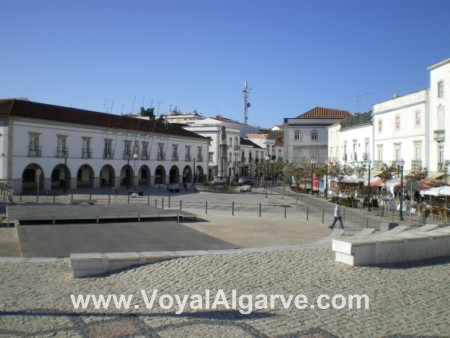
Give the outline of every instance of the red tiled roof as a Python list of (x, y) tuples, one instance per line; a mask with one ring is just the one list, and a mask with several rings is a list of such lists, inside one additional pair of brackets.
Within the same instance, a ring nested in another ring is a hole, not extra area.
[(300, 115), (295, 118), (302, 119), (342, 119), (347, 118), (351, 116), (353, 116), (350, 112), (342, 110), (333, 109), (320, 107), (317, 107)]
[(190, 131), (183, 129), (180, 125), (168, 123), (167, 129), (161, 120), (146, 120), (123, 115), (116, 115), (97, 112), (73, 108), (46, 104), (16, 99), (2, 99), (0, 102), (0, 117), (15, 116), (34, 119), (55, 121), (65, 123), (70, 123), (87, 125), (97, 127), (128, 130), (173, 135), (196, 138), (206, 138)]

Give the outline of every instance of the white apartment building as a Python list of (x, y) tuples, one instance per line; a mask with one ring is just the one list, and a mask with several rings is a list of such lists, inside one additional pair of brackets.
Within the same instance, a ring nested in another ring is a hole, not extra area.
[(192, 125), (197, 121), (205, 119), (206, 118), (202, 116), (195, 111), (191, 113), (182, 113), (174, 112), (167, 114), (161, 115), (163, 119), (164, 117), (168, 122), (173, 123)]
[(220, 156), (220, 139), (221, 127), (224, 126), (226, 134), (227, 156), (227, 160), (225, 165), (224, 172), (227, 177), (233, 178), (240, 175), (241, 157), (240, 140), (249, 132), (255, 132), (259, 130), (259, 127), (252, 126), (244, 124), (219, 116), (194, 121), (191, 125), (183, 127), (187, 130), (210, 139), (210, 144), (208, 158), (209, 165), (208, 178), (212, 179), (216, 176), (218, 176)]
[(383, 163), (389, 165), (397, 163), (400, 159), (404, 161), (404, 171), (416, 170), (420, 170), (424, 168), (429, 168), (429, 161), (427, 148), (428, 118), (428, 90), (422, 90), (414, 93), (401, 96), (396, 95), (390, 100), (375, 104), (373, 108), (374, 152), (375, 167), (380, 169)]
[(335, 123), (328, 127), (328, 137), (329, 141), (328, 148), (328, 162), (331, 163), (338, 163), (337, 162), (348, 165), (359, 165), (363, 162), (371, 161), (373, 165), (373, 139), (372, 116), (370, 111), (365, 113), (357, 114), (353, 116)]
[(14, 99), (0, 100), (0, 180), (5, 184), (13, 186), (17, 192), (41, 190), (91, 188), (120, 186), (127, 187), (162, 185), (173, 183), (191, 182), (194, 177), (194, 170), (198, 180), (202, 180), (208, 171), (208, 163), (204, 157), (209, 151), (209, 139), (185, 130), (176, 124), (169, 124), (161, 120), (150, 121), (126, 116), (122, 116)]
[(427, 152), (429, 159), (428, 167), (430, 171), (442, 173), (448, 171), (448, 164), (450, 160), (450, 146), (446, 145), (449, 138), (446, 134), (448, 134), (450, 129), (450, 117), (445, 116), (450, 113), (450, 58), (427, 68), (430, 72), (429, 107), (429, 130), (428, 139), (429, 145)]
[(327, 161), (328, 153), (328, 131), (327, 127), (341, 120), (353, 115), (347, 111), (318, 107), (309, 111), (294, 118), (284, 118), (284, 144), (286, 157), (286, 161), (290, 163), (295, 163), (304, 160), (308, 162), (322, 163)]

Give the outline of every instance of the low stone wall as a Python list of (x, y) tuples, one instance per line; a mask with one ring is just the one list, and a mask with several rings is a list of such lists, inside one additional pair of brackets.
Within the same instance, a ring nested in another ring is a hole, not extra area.
[(252, 186), (250, 185), (235, 186), (221, 185), (196, 185), (195, 187), (197, 191), (204, 192), (226, 193), (234, 193), (251, 192), (252, 190)]
[(424, 227), (409, 231), (404, 231), (407, 227), (397, 227), (389, 231), (376, 235), (363, 238), (352, 238), (345, 240), (333, 240), (332, 245), (332, 249), (335, 253), (335, 258), (337, 262), (341, 262), (352, 266), (373, 265), (408, 262), (441, 257), (450, 257), (450, 227), (433, 229), (429, 225)]

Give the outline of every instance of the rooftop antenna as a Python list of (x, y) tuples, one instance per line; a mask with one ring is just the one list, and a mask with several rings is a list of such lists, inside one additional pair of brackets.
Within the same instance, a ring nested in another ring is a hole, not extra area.
[(244, 124), (247, 124), (248, 118), (248, 109), (250, 106), (250, 102), (248, 101), (249, 97), (249, 93), (251, 89), (248, 87), (248, 83), (246, 80), (244, 83), (243, 95), (244, 99)]

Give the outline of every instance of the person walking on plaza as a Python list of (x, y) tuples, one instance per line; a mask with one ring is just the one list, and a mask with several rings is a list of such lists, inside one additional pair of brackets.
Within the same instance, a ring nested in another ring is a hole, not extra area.
[(15, 193), (14, 189), (10, 186), (8, 189), (8, 195), (9, 205), (13, 205), (15, 204), (13, 199), (14, 197), (14, 193)]
[(334, 213), (334, 219), (333, 223), (328, 227), (331, 229), (333, 229), (337, 221), (339, 220), (340, 224), (340, 228), (343, 229), (344, 229), (344, 225), (342, 219), (341, 213), (341, 209), (339, 201), (337, 201), (335, 206)]

